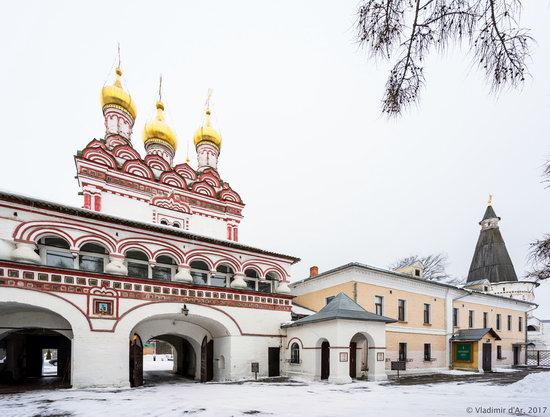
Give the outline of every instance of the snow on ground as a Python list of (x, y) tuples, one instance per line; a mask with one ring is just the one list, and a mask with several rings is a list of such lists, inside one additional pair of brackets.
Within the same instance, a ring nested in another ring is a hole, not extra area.
[[(319, 382), (299, 383), (271, 383), (251, 382), (240, 384), (201, 384), (179, 379), (170, 384), (134, 389), (110, 390), (72, 390), (38, 391), (0, 396), (0, 413), (1, 417), (54, 416), (99, 416), (106, 415), (120, 417), (188, 416), (211, 417), (245, 416), (249, 415), (291, 417), (390, 416), (422, 417), (431, 416), (492, 416), (512, 415), (550, 416), (550, 372), (533, 373), (516, 383), (504, 386), (464, 381), (432, 384), (408, 385), (396, 385), (368, 382), (360, 382), (339, 386)], [(505, 412), (484, 412), (476, 407), (504, 408)], [(529, 410), (529, 407), (548, 407), (545, 411), (541, 409)]]
[(169, 371), (173, 369), (174, 363), (172, 355), (143, 355), (143, 367), (144, 371), (165, 370)]

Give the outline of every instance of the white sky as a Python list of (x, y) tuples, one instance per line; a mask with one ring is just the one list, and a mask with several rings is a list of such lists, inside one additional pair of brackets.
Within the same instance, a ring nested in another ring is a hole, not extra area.
[[(352, 261), (385, 267), (400, 256), (446, 252), (449, 256), (451, 274), (466, 277), (489, 192), (494, 194), (494, 209), (502, 218), (501, 229), (519, 277), (526, 273), (528, 244), (549, 230), (550, 190), (541, 185), (541, 164), (549, 157), (550, 105), (550, 1), (526, 2), (522, 20), (537, 40), (530, 66), (532, 76), (523, 89), (491, 97), (482, 75), (473, 65), (467, 49), (432, 56), (426, 64), (427, 88), (423, 91), (420, 106), (410, 109), (401, 119), (387, 120), (379, 111), (389, 65), (371, 60), (353, 42), (353, 24), (357, 1), (212, 1), (192, 2), (170, 1), (97, 1), (89, 2), (33, 1), (2, 2), (0, 17), (0, 111), (3, 133), (0, 169), (0, 188), (80, 206), (72, 155), (104, 131), (98, 93), (105, 82), (111, 82), (117, 42), (121, 42), (124, 80), (139, 108), (133, 143), (142, 153), (141, 130), (146, 119), (153, 116), (160, 72), (163, 76), (166, 115), (181, 141), (175, 162), (184, 162), (187, 144), (200, 122), (207, 89), (213, 87), (214, 120), (225, 138), (218, 170), (247, 203), (240, 232), (241, 242), (301, 257), (303, 261), (293, 268), (293, 280), (306, 277), (310, 265), (317, 264), (321, 271)], [(550, 283), (538, 289), (539, 316), (550, 318)]]

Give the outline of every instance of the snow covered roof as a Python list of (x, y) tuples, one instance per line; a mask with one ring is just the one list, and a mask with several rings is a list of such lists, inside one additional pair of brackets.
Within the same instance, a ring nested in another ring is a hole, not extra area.
[(315, 311), (293, 303), (291, 310), (294, 314), (302, 316), (308, 316), (312, 315), (316, 313)]

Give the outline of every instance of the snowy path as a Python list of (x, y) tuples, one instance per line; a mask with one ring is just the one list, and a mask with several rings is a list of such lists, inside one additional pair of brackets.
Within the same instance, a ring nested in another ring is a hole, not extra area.
[[(0, 396), (0, 413), (1, 417), (58, 416), (98, 416), (127, 417), (177, 416), (218, 417), (255, 415), (260, 416), (304, 417), (393, 416), (419, 417), (436, 416), (501, 416), (514, 414), (506, 412), (511, 406), (522, 408), (525, 415), (550, 416), (550, 371), (529, 375), (519, 382), (504, 386), (476, 383), (455, 382), (434, 384), (401, 386), (362, 382), (339, 386), (322, 383), (287, 384), (281, 383), (201, 384), (179, 380), (177, 383), (146, 388), (117, 390), (73, 390), (39, 391)], [(488, 413), (476, 412), (476, 407), (504, 407), (506, 411)], [(545, 410), (528, 410), (535, 407), (549, 407)], [(466, 407), (472, 407), (473, 411), (469, 414)]]

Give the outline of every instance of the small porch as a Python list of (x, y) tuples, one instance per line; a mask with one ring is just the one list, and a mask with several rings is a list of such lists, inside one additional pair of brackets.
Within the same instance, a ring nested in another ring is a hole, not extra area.
[(491, 328), (483, 328), (481, 329), (468, 329), (460, 330), (450, 339), (452, 356), (451, 361), (451, 368), (459, 370), (468, 370), (478, 372), (491, 372), (495, 366), (496, 350), (495, 342), (501, 340), (500, 336)]
[(396, 320), (369, 312), (355, 302), (345, 294), (340, 293), (319, 312), (283, 326), (287, 332), (286, 353), (287, 373), (289, 377), (303, 377), (316, 380), (326, 380), (331, 383), (340, 384), (350, 383), (354, 379), (383, 380), (387, 379), (385, 368), (385, 357), (386, 344), (385, 325)]

